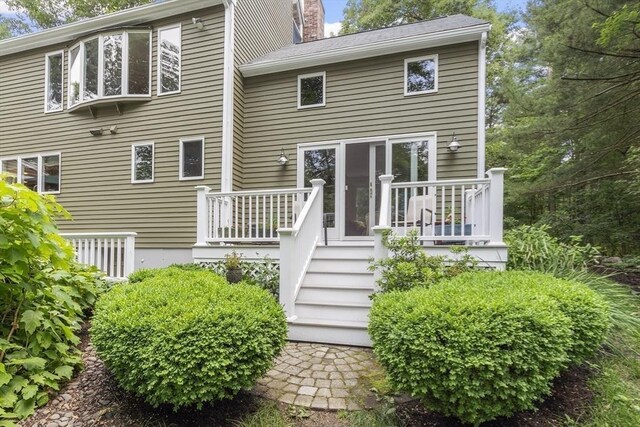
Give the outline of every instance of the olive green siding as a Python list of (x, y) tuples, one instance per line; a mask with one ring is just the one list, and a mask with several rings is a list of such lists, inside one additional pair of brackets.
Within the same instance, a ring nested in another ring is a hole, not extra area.
[(243, 189), (243, 136), (245, 103), (244, 98), (244, 79), (239, 70), (238, 66), (270, 52), (275, 51), (291, 43), (293, 39), (292, 20), (292, 0), (241, 0), (237, 3), (235, 18), (235, 78), (234, 109), (234, 176), (234, 189)]
[[(192, 14), (152, 23), (153, 47), (152, 101), (124, 105), (124, 113), (120, 116), (114, 106), (98, 107), (96, 120), (86, 108), (70, 113), (66, 110), (68, 81), (65, 70), (65, 111), (47, 114), (43, 113), (45, 54), (68, 46), (57, 46), (0, 58), (0, 114), (2, 125), (0, 132), (0, 157), (60, 151), (62, 155), (61, 194), (56, 198), (74, 216), (74, 221), (61, 224), (64, 232), (80, 232), (134, 231), (138, 233), (138, 248), (190, 248), (196, 240), (196, 185), (208, 185), (216, 190), (220, 188), (221, 135), (223, 82), (224, 7), (219, 6), (196, 12), (196, 16), (203, 19), (206, 28), (200, 32), (191, 22)], [(157, 97), (156, 83), (157, 51), (157, 27), (182, 22), (182, 90), (179, 94)], [(205, 180), (179, 181), (179, 138), (205, 136)], [(155, 142), (155, 183), (131, 184), (131, 144)], [(95, 137), (89, 134), (90, 129), (100, 127), (107, 129), (103, 136)], [(118, 135), (110, 135), (108, 129), (114, 125), (118, 126)], [(69, 56), (65, 51), (65, 69)]]
[[(336, 64), (245, 79), (245, 107), (243, 183), (245, 189), (296, 186), (296, 144), (426, 132), (438, 132), (438, 179), (477, 177), (478, 75), (478, 41), (418, 51)], [(404, 97), (404, 59), (429, 54), (439, 54), (439, 89), (437, 93)], [(326, 107), (297, 110), (297, 75), (326, 70)], [(448, 153), (447, 146), (451, 139), (454, 131), (463, 148), (456, 154)], [(283, 168), (275, 162), (281, 148), (285, 149), (291, 161)]]

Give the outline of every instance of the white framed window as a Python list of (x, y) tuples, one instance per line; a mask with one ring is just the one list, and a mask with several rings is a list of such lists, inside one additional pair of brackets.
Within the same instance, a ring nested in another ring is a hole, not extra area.
[(326, 72), (318, 72), (320, 73), (307, 74), (298, 76), (298, 109), (322, 107), (326, 106)]
[(180, 164), (179, 169), (179, 180), (195, 180), (204, 178), (205, 150), (205, 141), (204, 137), (198, 137), (196, 138), (186, 138), (180, 139), (179, 146), (179, 160)]
[(77, 105), (95, 100), (122, 97), (151, 97), (151, 57), (152, 47), (150, 30), (124, 30), (115, 32), (105, 33), (85, 39), (70, 48), (68, 55), (68, 107), (71, 108)]
[(56, 52), (48, 53), (45, 57), (45, 86), (44, 109), (45, 113), (52, 112), (58, 112), (63, 110), (63, 85), (64, 63), (64, 51), (58, 51)]
[(181, 92), (181, 25), (165, 27), (158, 29), (158, 74), (157, 88), (158, 96), (174, 94)]
[(47, 153), (4, 158), (0, 159), (0, 172), (7, 174), (16, 182), (24, 185), (31, 190), (44, 194), (59, 194), (61, 190), (61, 153)]
[(154, 164), (155, 152), (154, 143), (148, 143), (132, 144), (132, 183), (154, 183)]
[(434, 93), (438, 91), (438, 55), (430, 55), (421, 57), (411, 58), (405, 60), (404, 75), (404, 80), (405, 96), (419, 95), (424, 94)]

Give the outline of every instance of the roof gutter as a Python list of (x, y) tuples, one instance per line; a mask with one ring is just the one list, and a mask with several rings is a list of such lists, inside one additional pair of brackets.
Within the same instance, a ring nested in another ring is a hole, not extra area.
[(101, 29), (122, 26), (137, 25), (197, 10), (222, 4), (223, 0), (169, 0), (161, 3), (153, 3), (113, 13), (79, 21), (31, 34), (0, 41), (0, 57), (57, 44), (70, 42)]
[(240, 70), (245, 77), (257, 76), (304, 68), (349, 61), (433, 47), (480, 40), (483, 34), (490, 30), (491, 25), (487, 23), (461, 28), (411, 36), (350, 47), (296, 56), (265, 62), (257, 62), (240, 65)]

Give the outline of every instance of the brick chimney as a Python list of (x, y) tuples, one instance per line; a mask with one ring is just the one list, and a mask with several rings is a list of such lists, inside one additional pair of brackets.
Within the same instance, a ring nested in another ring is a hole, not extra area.
[(304, 0), (304, 12), (305, 24), (303, 34), (304, 38), (304, 42), (307, 42), (322, 39), (324, 38), (325, 10), (322, 0)]

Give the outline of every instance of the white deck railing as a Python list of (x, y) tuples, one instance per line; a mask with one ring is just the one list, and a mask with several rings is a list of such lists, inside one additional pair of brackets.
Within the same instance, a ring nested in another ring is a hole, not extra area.
[(278, 229), (292, 227), (301, 212), (312, 189), (308, 188), (230, 192), (232, 193), (212, 193), (209, 187), (196, 187), (198, 191), (198, 244), (230, 242), (269, 242), (278, 241)]
[(76, 261), (82, 264), (95, 266), (106, 274), (108, 278), (112, 279), (121, 280), (125, 279), (134, 271), (135, 255), (135, 239), (138, 233), (62, 233), (61, 236), (70, 241), (74, 249), (76, 257)]
[(446, 180), (404, 183), (393, 183), (390, 176), (381, 177), (383, 203), (389, 204), (387, 209), (381, 209), (380, 225), (388, 227), (399, 235), (405, 235), (411, 231), (417, 231), (420, 240), (425, 242), (448, 243), (463, 242), (467, 244), (477, 244), (502, 243), (503, 225), (503, 179), (504, 169), (493, 169), (487, 172), (488, 177), (483, 179)]
[(291, 228), (285, 228), (279, 229), (280, 241), (280, 302), (284, 307), (288, 319), (295, 319), (295, 302), (301, 287), (304, 277), (312, 259), (322, 234), (323, 206), (323, 188), (325, 181), (321, 179), (311, 180), (312, 190), (308, 200), (296, 221)]

